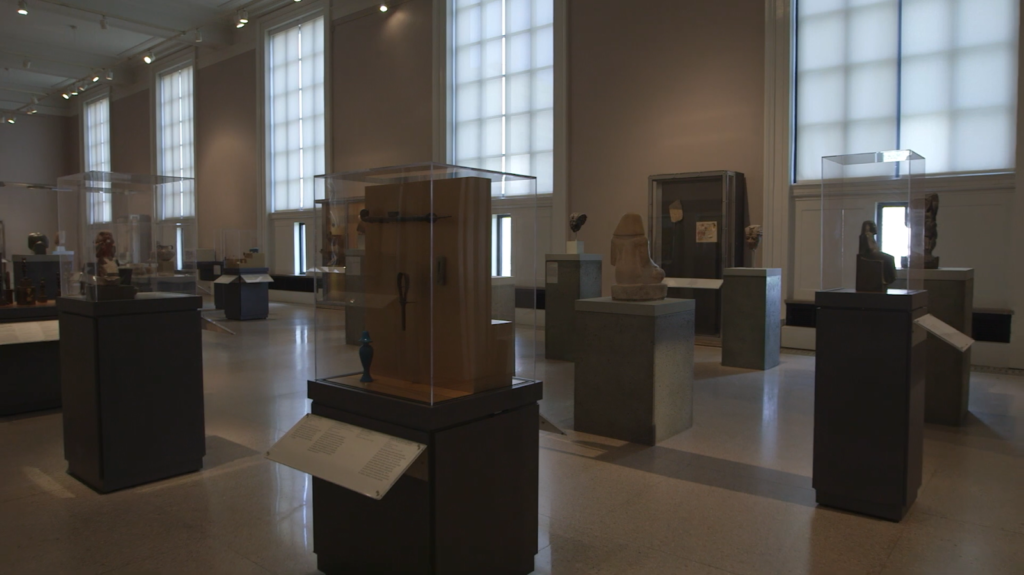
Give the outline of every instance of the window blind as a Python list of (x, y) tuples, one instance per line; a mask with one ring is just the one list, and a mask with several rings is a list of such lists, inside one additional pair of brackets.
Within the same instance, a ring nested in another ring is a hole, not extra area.
[[(105, 97), (84, 104), (84, 158), (86, 171), (111, 171), (109, 98)], [(112, 218), (112, 199), (110, 194), (98, 193), (89, 193), (87, 201), (88, 219), (89, 223), (101, 223), (110, 222)]]
[[(157, 124), (158, 128), (158, 170), (160, 175), (190, 178), (194, 178), (193, 85), (193, 66), (162, 74), (159, 78), (158, 83), (159, 104)], [(159, 203), (161, 210), (160, 219), (191, 217), (195, 216), (195, 197), (193, 181), (161, 187)]]

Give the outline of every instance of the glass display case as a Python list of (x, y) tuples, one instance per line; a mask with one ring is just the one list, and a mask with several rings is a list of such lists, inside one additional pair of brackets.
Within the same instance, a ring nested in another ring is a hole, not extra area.
[(217, 255), (225, 268), (267, 268), (265, 256), (259, 249), (255, 230), (222, 229), (219, 234)]
[(320, 275), (316, 285), (316, 380), (431, 405), (485, 391), (534, 381), (537, 340), (535, 309), (517, 309), (514, 319), (498, 318), (492, 308), (492, 245), (497, 239), (492, 236), (493, 199), (513, 195), (531, 216), (516, 223), (511, 253), (514, 270), (531, 270), (529, 279), (536, 277), (536, 179), (531, 177), (430, 163), (317, 176), (317, 250)]
[(925, 219), (927, 200), (924, 188), (925, 158), (910, 150), (887, 151), (822, 157), (821, 208), (821, 290), (852, 290), (862, 292), (888, 292), (892, 290), (922, 290), (925, 253)]
[(653, 260), (665, 270), (670, 297), (695, 300), (695, 332), (698, 337), (719, 338), (721, 334), (721, 295), (717, 289), (674, 287), (673, 278), (722, 280), (725, 268), (746, 267), (751, 259), (743, 240), (744, 228), (748, 223), (745, 175), (731, 170), (649, 176), (649, 203), (650, 241)]
[(92, 171), (58, 178), (58, 188), (66, 192), (60, 194), (62, 213), (76, 213), (75, 221), (67, 226), (67, 242), (78, 252), (74, 281), (80, 284), (83, 295), (89, 300), (133, 299), (138, 292), (168, 292), (196, 294), (197, 271), (196, 267), (197, 229), (194, 208), (194, 179), (188, 178)]
[(55, 299), (61, 295), (73, 293), (73, 286), (68, 284), (73, 269), (75, 252), (67, 246), (65, 226), (69, 218), (59, 210), (60, 192), (52, 185), (6, 182), (0, 182), (0, 306), (9, 311), (17, 309), (53, 307)]

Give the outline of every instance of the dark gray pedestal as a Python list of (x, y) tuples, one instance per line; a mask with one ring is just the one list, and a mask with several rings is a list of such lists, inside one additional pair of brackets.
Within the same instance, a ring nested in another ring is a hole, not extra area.
[(161, 293), (142, 293), (133, 300), (91, 302), (79, 297), (59, 297), (64, 446), (69, 473), (101, 494), (201, 469), (205, 452), (200, 297)]
[(60, 382), (59, 341), (42, 341), (38, 342), (0, 345), (0, 363), (3, 367), (3, 374), (0, 378), (0, 416), (10, 415), (60, 407), (61, 403)]
[(779, 363), (781, 336), (781, 268), (728, 268), (724, 270), (722, 292), (723, 303), (722, 316), (722, 366), (766, 370), (776, 367)]
[(270, 272), (268, 268), (234, 268), (224, 270), (222, 277), (235, 277), (236, 279), (230, 283), (214, 285), (223, 285), (222, 300), (225, 317), (232, 320), (245, 320), (266, 319), (269, 314), (269, 283), (265, 282), (250, 283), (244, 279), (242, 275), (266, 275)]
[[(962, 352), (929, 333), (927, 339), (928, 361), (926, 371), (925, 422), (948, 425), (960, 425), (968, 411), (971, 360), (971, 349)], [(928, 293), (928, 309), (930, 314), (968, 336), (972, 335), (973, 297), (974, 270), (969, 268), (947, 268), (924, 271), (924, 286)]]
[(575, 358), (574, 430), (649, 445), (653, 445), (690, 428), (693, 421), (692, 395), (694, 368), (694, 301), (673, 299), (645, 302), (616, 301), (608, 297), (576, 301), (577, 347)]
[(538, 550), (538, 425), (542, 383), (536, 382), (489, 391), (443, 402), (432, 406), (318, 381), (308, 382), (312, 413), (427, 445), (427, 465), (415, 464), (380, 501), (313, 477), (313, 546), (319, 569), (327, 575), (389, 573), (408, 575), (486, 574), (526, 575), (534, 570), (534, 557)]
[(573, 361), (577, 335), (575, 300), (601, 297), (602, 284), (602, 256), (597, 254), (548, 254), (546, 258), (545, 309), (545, 358), (567, 361)]
[(912, 322), (927, 313), (927, 292), (892, 290), (887, 293), (858, 293), (851, 290), (817, 291), (816, 302), (817, 310), (813, 480), (817, 503), (896, 521), (900, 521), (916, 499), (921, 484), (925, 387), (926, 333)]

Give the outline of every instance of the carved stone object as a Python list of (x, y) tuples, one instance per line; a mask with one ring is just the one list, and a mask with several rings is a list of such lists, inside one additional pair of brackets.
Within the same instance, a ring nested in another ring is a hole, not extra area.
[(570, 230), (572, 231), (574, 240), (576, 239), (576, 235), (587, 221), (587, 215), (583, 213), (571, 213), (569, 221)]
[(627, 213), (621, 219), (614, 233), (611, 245), (611, 263), (615, 268), (615, 283), (612, 287), (612, 298), (617, 300), (636, 301), (660, 300), (666, 298), (668, 286), (662, 283), (666, 274), (650, 257), (649, 241), (646, 236), (641, 216), (635, 213)]
[(28, 237), (28, 248), (36, 255), (46, 255), (46, 251), (49, 246), (49, 241), (46, 235), (38, 232), (31, 232)]
[(939, 199), (938, 194), (928, 194), (925, 198), (924, 245), (924, 268), (929, 269), (939, 269), (939, 257), (932, 254), (937, 242), (937, 214), (939, 210)]
[(96, 285), (117, 285), (121, 283), (121, 279), (115, 257), (116, 244), (112, 233), (108, 230), (103, 230), (98, 232), (94, 241), (94, 246), (96, 258)]
[(863, 292), (885, 292), (888, 286), (896, 280), (896, 270), (893, 256), (880, 251), (875, 238), (877, 234), (877, 228), (875, 223), (869, 220), (864, 222), (862, 226), (856, 271), (856, 291)]
[(763, 234), (761, 225), (750, 225), (745, 228), (745, 243), (747, 248), (752, 251), (758, 249)]

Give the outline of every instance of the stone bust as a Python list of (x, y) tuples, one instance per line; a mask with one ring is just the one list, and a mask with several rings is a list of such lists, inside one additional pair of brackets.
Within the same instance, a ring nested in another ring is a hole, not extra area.
[(875, 222), (869, 220), (863, 222), (859, 242), (859, 249), (857, 257), (856, 280), (856, 291), (884, 292), (887, 286), (896, 281), (896, 271), (894, 257), (881, 251), (876, 241), (877, 229)]
[(611, 245), (611, 263), (615, 268), (615, 283), (612, 287), (612, 298), (617, 300), (638, 301), (660, 300), (665, 298), (668, 286), (662, 283), (665, 277), (665, 272), (651, 260), (648, 240), (646, 236), (641, 216), (635, 213), (627, 213), (621, 219), (614, 233)]
[(115, 241), (112, 233), (108, 230), (103, 230), (98, 232), (94, 241), (94, 246), (96, 258), (96, 274), (97, 283), (102, 285), (106, 284), (111, 285), (115, 285), (121, 282), (117, 263), (115, 257)]
[(33, 232), (28, 235), (28, 248), (36, 255), (45, 255), (46, 251), (49, 246), (49, 241), (46, 235), (39, 232)]

